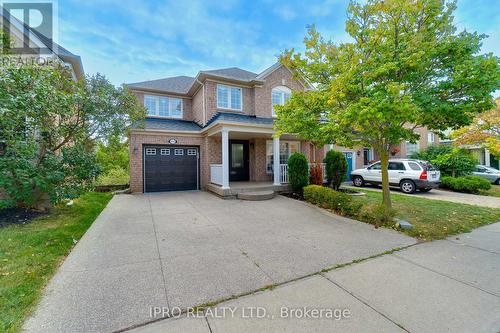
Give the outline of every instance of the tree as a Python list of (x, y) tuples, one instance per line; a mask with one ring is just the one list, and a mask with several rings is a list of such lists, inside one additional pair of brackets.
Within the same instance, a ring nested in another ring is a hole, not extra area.
[(47, 201), (55, 202), (64, 198), (76, 196), (79, 192), (86, 189), (99, 172), (95, 158), (94, 146), (96, 140), (124, 133), (127, 125), (144, 117), (145, 110), (131, 93), (121, 88), (116, 88), (100, 75), (85, 78), (79, 81), (75, 81), (68, 69), (61, 65), (41, 66), (32, 63), (16, 66), (3, 61), (0, 73), (0, 139), (5, 145), (4, 156), (0, 157), (0, 186), (6, 190), (8, 197), (18, 205), (43, 209), (48, 207)]
[(471, 174), (474, 170), (477, 163), (477, 160), (473, 157), (471, 153), (464, 149), (454, 148), (450, 152), (436, 156), (435, 158), (430, 161), (437, 166), (443, 175), (448, 175), (454, 177), (464, 176)]
[(419, 138), (414, 129), (420, 126), (426, 126), (432, 130), (444, 130), (450, 127), (455, 128), (468, 124), (476, 114), (491, 107), (491, 94), (500, 84), (499, 59), (491, 54), (479, 55), (481, 42), (486, 36), (464, 31), (457, 34), (452, 22), (455, 3), (442, 0), (369, 0), (364, 4), (353, 2), (349, 3), (346, 30), (353, 41), (339, 44), (323, 38), (312, 25), (304, 41), (306, 50), (304, 54), (291, 49), (284, 52), (281, 57), (281, 62), (312, 83), (316, 89), (292, 94), (290, 101), (282, 107), (277, 107), (278, 118), (275, 125), (279, 133), (291, 133), (316, 142), (333, 143), (348, 147), (359, 146), (372, 146), (381, 159), (382, 171), (383, 203), (391, 207), (388, 177), (388, 163), (390, 147), (404, 140), (414, 142)]
[(326, 165), (326, 171), (327, 179), (329, 186), (335, 190), (339, 189), (341, 184), (344, 180), (346, 176), (348, 168), (348, 164), (346, 159), (343, 153), (341, 152), (331, 150), (327, 152), (327, 153), (323, 161)]
[(471, 125), (458, 129), (452, 133), (452, 137), (455, 138), (455, 144), (460, 145), (481, 145), (490, 151), (495, 157), (500, 158), (500, 98), (495, 99), (495, 108), (481, 114), (476, 117)]

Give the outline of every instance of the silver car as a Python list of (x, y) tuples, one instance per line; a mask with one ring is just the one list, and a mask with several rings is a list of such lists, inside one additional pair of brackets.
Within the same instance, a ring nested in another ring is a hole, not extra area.
[(492, 183), (498, 185), (500, 185), (500, 171), (494, 168), (482, 165), (476, 165), (476, 169), (473, 173), (474, 175), (479, 176), (486, 179)]

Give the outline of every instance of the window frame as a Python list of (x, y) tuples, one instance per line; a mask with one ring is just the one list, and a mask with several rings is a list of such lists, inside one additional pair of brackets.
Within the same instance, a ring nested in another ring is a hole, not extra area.
[[(241, 87), (223, 84), (218, 83), (216, 86), (216, 105), (217, 109), (236, 111), (242, 112), (243, 110), (243, 88)], [(218, 90), (219, 92), (219, 87), (224, 87), (228, 89), (227, 100), (227, 107), (221, 106), (219, 104), (219, 97)], [(232, 89), (236, 89), (240, 91), (240, 108), (233, 108), (231, 107), (232, 103), (232, 96), (231, 91)]]
[[(143, 100), (143, 106), (147, 109), (147, 113), (146, 117), (165, 118), (168, 119), (183, 119), (183, 114), (184, 102), (182, 97), (169, 96), (163, 95), (145, 94)], [(180, 111), (180, 115), (173, 115), (172, 105), (174, 100), (179, 100), (181, 109)], [(168, 115), (160, 115), (160, 109), (161, 99), (165, 99), (168, 110)], [(150, 111), (145, 100), (153, 98), (155, 105), (155, 113), (150, 115)]]
[[(266, 155), (265, 162), (266, 174), (273, 174), (274, 172), (272, 169), (274, 165), (273, 158), (274, 160), (274, 149), (273, 140), (266, 140)], [(297, 152), (301, 152), (301, 141), (285, 140), (284, 141), (280, 140), (280, 151), (281, 149), (281, 145), (284, 144), (288, 144), (287, 150), (288, 154), (288, 159), (291, 154), (290, 153), (290, 144), (298, 145), (297, 146)], [(267, 165), (271, 165), (271, 167), (269, 170)], [(271, 162), (270, 164), (268, 162), (268, 157)], [(270, 152), (269, 154), (268, 148), (270, 148)], [(281, 150), (280, 152), (280, 157), (281, 159)], [(281, 160), (280, 160), (280, 165), (281, 163), (282, 165)]]
[[(412, 143), (408, 141), (405, 142), (406, 157), (410, 157), (412, 154), (420, 151), (420, 144), (418, 140), (416, 143)], [(410, 153), (409, 154), (408, 145), (415, 145), (416, 149)]]
[(275, 93), (279, 93), (280, 95), (280, 103), (282, 104), (276, 104), (279, 105), (283, 105), (286, 103), (287, 99), (285, 98), (285, 94), (288, 94), (290, 99), (292, 94), (292, 90), (285, 86), (281, 85), (279, 86), (273, 87), (271, 91), (271, 99), (272, 117), (277, 117), (274, 107), (273, 98), (273, 94)]

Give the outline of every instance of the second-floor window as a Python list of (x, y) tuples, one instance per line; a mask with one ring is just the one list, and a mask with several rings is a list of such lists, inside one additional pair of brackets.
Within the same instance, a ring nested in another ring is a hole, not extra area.
[(290, 99), (291, 95), (291, 90), (288, 88), (284, 86), (279, 86), (272, 89), (272, 115), (276, 117), (276, 114), (274, 106), (277, 105), (283, 105)]
[(217, 87), (217, 108), (227, 109), (241, 111), (242, 109), (242, 88), (229, 86), (218, 84)]
[(183, 112), (183, 106), (182, 99), (178, 98), (171, 97), (148, 95), (144, 95), (144, 106), (146, 107), (149, 116), (165, 117), (174, 118), (182, 118)]

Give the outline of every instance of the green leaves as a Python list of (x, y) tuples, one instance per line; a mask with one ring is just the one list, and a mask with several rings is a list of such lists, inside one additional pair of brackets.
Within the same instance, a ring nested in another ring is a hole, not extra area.
[(0, 157), (0, 186), (6, 190), (10, 199), (20, 205), (37, 207), (41, 201), (49, 199), (53, 202), (77, 196), (83, 191), (87, 190), (100, 171), (95, 155), (94, 148), (97, 140), (107, 141), (124, 136), (130, 123), (144, 119), (146, 112), (135, 97), (126, 88), (116, 88), (100, 74), (75, 81), (67, 69), (63, 65), (41, 66), (34, 64), (13, 66), (6, 62), (1, 62), (4, 66), (0, 68), (0, 140), (6, 144), (5, 156)]
[(451, 127), (456, 128), (469, 123), (476, 114), (491, 108), (491, 93), (500, 87), (499, 58), (492, 55), (479, 55), (481, 43), (486, 36), (475, 33), (464, 32), (456, 33), (452, 14), (457, 5), (454, 1), (436, 0), (369, 0), (362, 4), (353, 1), (349, 4), (346, 30), (352, 38), (352, 42), (336, 44), (320, 35), (313, 26), (309, 27), (304, 42), (306, 50), (303, 54), (290, 50), (283, 53), (281, 62), (305, 76), (317, 89), (313, 91), (294, 93), (290, 101), (279, 109), (275, 125), (279, 133), (291, 133), (318, 143), (333, 143), (343, 146), (372, 146), (380, 155), (403, 140), (413, 141), (419, 138), (414, 128), (425, 126), (432, 130), (443, 130)]

